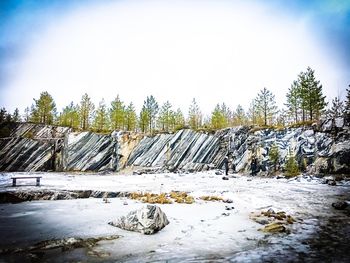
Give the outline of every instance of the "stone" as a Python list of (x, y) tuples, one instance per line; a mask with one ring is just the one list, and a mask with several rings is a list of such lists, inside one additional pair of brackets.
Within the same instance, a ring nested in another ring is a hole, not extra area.
[(343, 210), (347, 208), (348, 204), (347, 202), (343, 201), (340, 202), (332, 203), (332, 207), (333, 207), (338, 210)]
[(327, 184), (332, 186), (336, 186), (337, 185), (335, 180), (326, 180)]
[(228, 180), (230, 179), (226, 176), (222, 177), (223, 180)]
[(140, 209), (132, 211), (125, 216), (121, 217), (115, 221), (109, 222), (109, 224), (120, 228), (125, 230), (132, 231), (140, 232), (140, 233), (148, 235), (153, 234), (159, 231), (169, 224), (167, 217), (163, 211), (159, 207), (155, 205), (148, 205)]

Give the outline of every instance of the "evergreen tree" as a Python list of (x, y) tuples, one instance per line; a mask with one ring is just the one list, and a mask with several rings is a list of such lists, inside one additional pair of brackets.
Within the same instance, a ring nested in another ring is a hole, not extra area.
[(90, 126), (93, 113), (95, 107), (87, 93), (85, 93), (82, 97), (80, 104), (79, 110), (80, 120), (80, 126), (82, 130), (86, 130), (89, 129)]
[(271, 147), (269, 153), (269, 158), (271, 163), (272, 163), (274, 170), (275, 173), (277, 171), (277, 167), (279, 159), (279, 149), (275, 142)]
[(12, 121), (15, 122), (20, 122), (21, 120), (20, 113), (19, 115), (19, 110), (17, 107), (14, 111), (13, 115), (12, 116)]
[(60, 115), (59, 120), (59, 125), (64, 126), (70, 127), (71, 128), (78, 129), (80, 124), (79, 115), (79, 109), (78, 105), (74, 105), (74, 103), (72, 102), (67, 106), (65, 107)]
[(188, 121), (189, 126), (193, 129), (197, 129), (201, 126), (202, 120), (202, 115), (198, 105), (195, 99), (194, 97), (189, 108)]
[(38, 100), (34, 99), (35, 104), (33, 105), (32, 106), (31, 113), (31, 117), (32, 121), (45, 124), (53, 124), (56, 113), (56, 106), (54, 101), (52, 97), (47, 91), (41, 93), (39, 98)]
[(229, 107), (224, 103), (222, 103), (220, 108), (221, 112), (224, 117), (224, 123), (225, 121), (224, 127), (228, 127), (233, 120), (233, 113)]
[(175, 113), (174, 112), (173, 119), (173, 127), (174, 131), (176, 128), (176, 130), (184, 128), (185, 124), (185, 119), (183, 114), (180, 108), (179, 107)]
[(299, 170), (297, 162), (296, 163), (295, 157), (292, 153), (291, 151), (290, 151), (287, 157), (287, 161), (285, 165), (285, 173), (287, 177), (291, 177), (295, 176), (299, 174)]
[(139, 121), (139, 125), (142, 132), (147, 132), (148, 130), (149, 125), (150, 121), (149, 113), (144, 104), (140, 113)]
[(269, 90), (264, 87), (265, 88), (261, 90), (256, 99), (256, 103), (257, 111), (262, 114), (263, 120), (263, 124), (266, 126), (269, 122), (270, 126), (273, 122), (273, 118), (276, 113), (277, 109), (276, 103), (275, 100), (275, 96)]
[(332, 101), (332, 105), (331, 109), (328, 110), (327, 114), (329, 118), (334, 119), (343, 116), (345, 108), (344, 105), (345, 104), (341, 101), (340, 101), (339, 97), (335, 97)]
[(239, 103), (234, 114), (233, 121), (233, 125), (236, 126), (242, 125), (246, 124), (246, 116), (245, 112), (243, 108)]
[(171, 109), (172, 106), (169, 101), (166, 101), (162, 106), (159, 114), (158, 121), (160, 130), (168, 132), (171, 126), (171, 122), (174, 114), (172, 110)]
[(99, 105), (97, 109), (95, 114), (95, 118), (93, 124), (94, 130), (97, 130), (95, 131), (100, 132), (107, 131), (109, 126), (108, 119), (108, 113), (105, 103), (104, 99), (102, 99), (99, 103)]
[(127, 107), (125, 111), (125, 129), (128, 131), (135, 131), (136, 129), (137, 121), (137, 117), (135, 109), (133, 103), (131, 102)]
[(7, 113), (6, 109), (4, 107), (0, 109), (0, 124), (6, 121), (6, 117)]
[(211, 120), (211, 127), (214, 129), (221, 129), (225, 127), (227, 122), (225, 117), (221, 109), (219, 104), (217, 104), (213, 112), (212, 111)]
[(292, 85), (291, 86), (288, 91), (287, 95), (287, 102), (285, 105), (287, 106), (289, 113), (293, 116), (295, 124), (296, 123), (298, 122), (298, 114), (301, 107), (300, 89), (298, 83), (298, 81), (293, 81)]
[(288, 114), (287, 110), (283, 109), (282, 108), (279, 112), (278, 110), (277, 119), (277, 125), (280, 126), (285, 127), (287, 122), (288, 122)]
[(249, 122), (253, 125), (261, 124), (260, 123), (261, 115), (257, 108), (256, 104), (256, 100), (254, 98), (251, 103), (249, 108), (247, 116), (249, 120)]
[(29, 122), (30, 118), (30, 108), (28, 107), (26, 107), (24, 111), (24, 120), (25, 122)]
[(302, 116), (304, 122), (306, 119), (306, 115), (308, 115), (308, 119), (312, 121), (313, 120), (319, 120), (319, 118), (323, 112), (327, 104), (325, 101), (325, 97), (322, 93), (322, 86), (319, 81), (315, 79), (314, 73), (314, 69), (313, 71), (309, 66), (305, 72), (301, 72), (298, 77), (299, 95), (301, 100)]
[[(350, 124), (350, 88), (348, 89), (346, 89), (347, 93), (346, 97), (345, 108), (344, 114), (345, 116), (345, 120), (348, 125)], [(348, 86), (350, 87), (350, 85)]]
[(113, 130), (121, 130), (124, 128), (126, 113), (125, 107), (123, 102), (120, 99), (118, 94), (117, 96), (111, 103), (110, 115), (111, 125)]
[(149, 120), (149, 130), (151, 133), (154, 128), (156, 119), (159, 109), (159, 108), (158, 104), (152, 94), (151, 96), (147, 96), (146, 100), (144, 102), (144, 108), (147, 112)]

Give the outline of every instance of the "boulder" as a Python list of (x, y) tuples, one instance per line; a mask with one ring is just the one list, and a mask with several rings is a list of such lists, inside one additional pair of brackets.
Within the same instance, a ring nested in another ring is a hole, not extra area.
[(332, 207), (333, 207), (338, 210), (345, 210), (343, 209), (347, 208), (348, 204), (347, 202), (341, 201), (340, 202), (332, 203)]
[(125, 216), (121, 217), (115, 221), (109, 222), (109, 224), (120, 228), (126, 230), (139, 232), (147, 235), (156, 233), (162, 229), (169, 224), (167, 217), (163, 211), (157, 206), (153, 205), (148, 205), (140, 209), (132, 211)]

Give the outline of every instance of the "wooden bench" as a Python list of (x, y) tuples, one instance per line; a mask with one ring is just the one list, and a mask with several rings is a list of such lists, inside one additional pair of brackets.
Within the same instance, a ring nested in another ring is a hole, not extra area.
[(36, 186), (40, 186), (40, 179), (43, 177), (41, 176), (17, 176), (10, 178), (14, 181), (12, 181), (12, 186), (16, 186), (16, 180), (21, 179), (30, 179), (35, 178), (36, 180)]

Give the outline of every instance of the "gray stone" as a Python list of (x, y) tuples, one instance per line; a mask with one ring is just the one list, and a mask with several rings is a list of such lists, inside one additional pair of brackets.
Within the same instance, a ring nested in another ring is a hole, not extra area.
[(169, 224), (167, 217), (163, 211), (157, 206), (153, 205), (148, 205), (138, 210), (132, 211), (125, 216), (121, 217), (115, 221), (109, 222), (109, 224), (120, 228), (126, 230), (130, 231), (134, 231), (149, 235), (149, 234), (153, 234), (164, 228), (165, 226)]
[(332, 203), (332, 207), (333, 207), (338, 210), (345, 210), (343, 209), (347, 208), (348, 204), (347, 202), (342, 201), (340, 202)]

